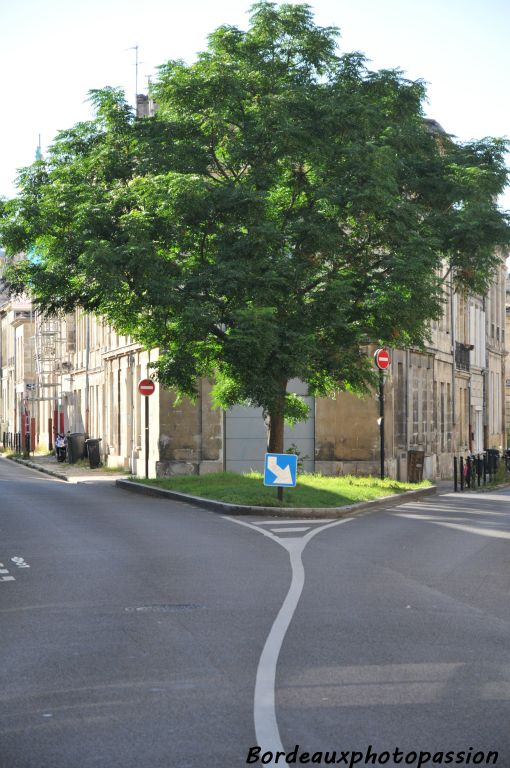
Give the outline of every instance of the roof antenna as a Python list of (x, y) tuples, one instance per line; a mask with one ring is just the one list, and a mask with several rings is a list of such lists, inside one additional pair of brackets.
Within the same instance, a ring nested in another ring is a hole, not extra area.
[(127, 49), (128, 50), (135, 50), (135, 105), (137, 101), (138, 91), (138, 83), (139, 63), (140, 65), (139, 58), (139, 45), (137, 44)]

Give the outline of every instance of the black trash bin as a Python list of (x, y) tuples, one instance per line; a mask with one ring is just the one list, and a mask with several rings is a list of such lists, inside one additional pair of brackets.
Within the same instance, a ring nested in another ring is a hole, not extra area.
[(86, 437), (85, 433), (67, 433), (67, 458), (69, 463), (76, 463), (77, 461), (86, 457), (85, 448), (85, 439)]
[(88, 455), (90, 468), (93, 469), (97, 468), (101, 466), (100, 449), (99, 443), (101, 442), (101, 438), (97, 439), (93, 438), (90, 438), (85, 441), (85, 443)]
[(500, 457), (500, 453), (498, 449), (487, 449), (487, 453), (488, 471), (491, 476), (497, 473), (498, 466)]

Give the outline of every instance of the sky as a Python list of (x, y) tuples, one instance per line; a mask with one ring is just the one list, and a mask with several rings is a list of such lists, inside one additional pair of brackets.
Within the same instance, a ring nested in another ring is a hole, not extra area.
[[(155, 75), (157, 66), (171, 59), (182, 59), (191, 64), (207, 44), (207, 35), (222, 23), (248, 28), (250, 0), (57, 0), (0, 0), (0, 196), (13, 197), (17, 170), (33, 161), (40, 134), (43, 153), (58, 131), (92, 116), (86, 95), (90, 89), (120, 85), (134, 104), (136, 45), (139, 52), (138, 92), (147, 91), (147, 78)], [(399, 68), (411, 79), (424, 79), (428, 84), (427, 114), (462, 141), (487, 136), (510, 136), (510, 102), (507, 79), (510, 73), (510, 2), (504, 0), (327, 0), (309, 0), (317, 24), (340, 28), (339, 52), (362, 51), (368, 58), (372, 69)], [(499, 203), (510, 210), (510, 190)]]

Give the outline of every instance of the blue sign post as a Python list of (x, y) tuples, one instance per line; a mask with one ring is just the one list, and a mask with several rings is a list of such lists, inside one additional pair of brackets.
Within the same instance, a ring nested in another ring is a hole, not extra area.
[(293, 454), (265, 453), (264, 480), (264, 485), (279, 488), (296, 486), (297, 478), (297, 455)]

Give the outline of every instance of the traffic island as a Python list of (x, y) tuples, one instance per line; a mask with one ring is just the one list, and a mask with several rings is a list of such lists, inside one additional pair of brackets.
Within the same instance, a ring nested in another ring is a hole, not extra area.
[[(216, 473), (202, 477), (174, 478), (163, 478), (159, 480), (143, 480), (136, 478), (118, 480), (116, 484), (121, 488), (135, 493), (179, 501), (226, 514), (239, 515), (268, 515), (276, 517), (312, 517), (321, 518), (342, 517), (368, 510), (382, 509), (431, 495), (436, 493), (436, 487), (427, 483), (421, 483), (418, 487), (389, 480), (379, 481), (375, 478), (334, 478), (312, 475), (299, 477), (297, 489), (285, 489), (283, 502), (279, 502), (274, 488), (263, 488), (261, 476), (255, 473), (243, 476), (232, 473)], [(306, 482), (329, 486), (329, 488), (303, 488)], [(345, 489), (338, 488), (336, 493), (331, 490), (335, 483), (339, 486), (343, 481)]]

